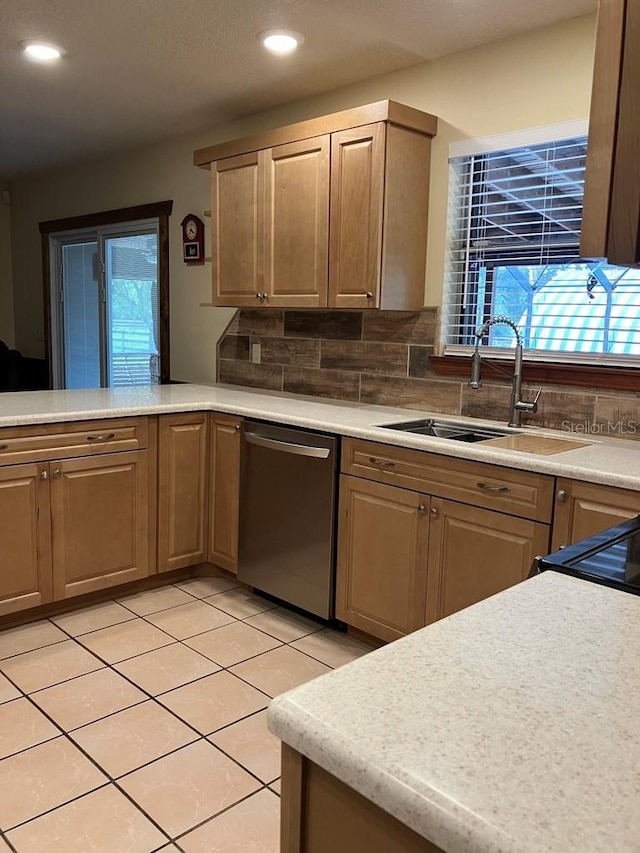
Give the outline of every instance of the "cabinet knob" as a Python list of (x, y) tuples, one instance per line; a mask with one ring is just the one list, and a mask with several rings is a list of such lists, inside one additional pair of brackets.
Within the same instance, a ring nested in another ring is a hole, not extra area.
[(263, 299), (263, 294), (262, 294), (258, 292), (256, 294), (256, 299), (259, 301)]
[(45, 469), (40, 472), (40, 479), (44, 481), (47, 481), (49, 477), (48, 473), (49, 472)]
[(429, 514), (431, 519), (437, 519), (439, 516), (439, 512), (437, 508), (436, 507), (432, 507)]
[(238, 432), (240, 431), (241, 427), (240, 423), (236, 423), (234, 427), (235, 431)]
[(423, 514), (425, 513), (426, 508), (423, 504), (419, 504), (417, 508), (418, 513)]
[(562, 489), (557, 492), (557, 502), (562, 503), (566, 502), (568, 495), (567, 491), (563, 489)]
[(61, 469), (56, 468), (56, 469), (53, 470), (52, 475), (53, 478), (57, 479), (61, 477)]
[(368, 300), (373, 299), (373, 294), (371, 291), (367, 291), (365, 295)]

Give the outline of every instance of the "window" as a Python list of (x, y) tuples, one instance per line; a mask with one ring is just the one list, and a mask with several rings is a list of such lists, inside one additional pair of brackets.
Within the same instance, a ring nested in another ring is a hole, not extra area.
[[(168, 379), (168, 296), (167, 221), (171, 202), (42, 224), (49, 275), (47, 285), (49, 325), (49, 350), (52, 384), (54, 388), (84, 388), (153, 385)], [(138, 217), (126, 220), (126, 213)], [(157, 216), (143, 216), (156, 212)]]
[[(580, 259), (579, 244), (587, 138), (583, 134), (560, 139), (454, 156), (450, 162), (450, 219), (443, 330), (446, 354), (466, 352), (475, 342), (475, 332), (489, 316), (506, 315), (518, 326), (529, 359), (609, 364), (632, 364), (640, 355), (640, 271)], [(505, 326), (493, 326), (481, 345), (496, 348), (514, 347), (513, 333)]]

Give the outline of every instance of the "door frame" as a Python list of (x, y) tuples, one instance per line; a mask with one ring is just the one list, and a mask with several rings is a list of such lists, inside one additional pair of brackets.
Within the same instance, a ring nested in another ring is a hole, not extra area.
[(135, 223), (141, 220), (158, 219), (158, 265), (160, 360), (160, 384), (170, 383), (169, 278), (169, 217), (172, 211), (173, 201), (169, 200), (149, 204), (111, 210), (39, 223), (42, 249), (45, 353), (48, 369), (49, 387), (53, 389), (55, 348), (59, 341), (53, 340), (52, 323), (52, 268), (51, 237), (58, 232), (69, 232), (85, 230), (92, 228), (105, 228), (128, 222)]

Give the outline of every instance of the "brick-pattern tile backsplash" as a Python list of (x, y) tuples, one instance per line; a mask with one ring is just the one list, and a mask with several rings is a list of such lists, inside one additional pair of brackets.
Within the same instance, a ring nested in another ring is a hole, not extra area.
[[(426, 309), (420, 312), (313, 310), (240, 309), (218, 344), (218, 382), (336, 399), (483, 418), (507, 422), (509, 414), (510, 381), (497, 379), (485, 382), (480, 390), (472, 391), (463, 379), (444, 378), (432, 370), (430, 361), (435, 349), (438, 321), (436, 309)], [(583, 388), (545, 387), (536, 416), (523, 416), (523, 422), (574, 433), (640, 439), (640, 395), (588, 391)], [(252, 344), (260, 344), (260, 364), (251, 362)], [(526, 399), (532, 399), (536, 389), (525, 385), (523, 392)]]

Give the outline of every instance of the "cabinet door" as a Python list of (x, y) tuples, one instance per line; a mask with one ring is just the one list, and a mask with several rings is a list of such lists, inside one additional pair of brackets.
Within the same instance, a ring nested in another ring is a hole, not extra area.
[(635, 516), (640, 512), (640, 493), (577, 481), (561, 479), (557, 479), (556, 504), (553, 529), (552, 550), (557, 550), (562, 546), (572, 544)]
[(332, 134), (331, 146), (330, 270), (329, 289), (329, 306), (339, 308), (379, 308), (384, 187), (385, 125), (380, 123)]
[(433, 582), (427, 602), (427, 622), (447, 616), (518, 583), (527, 577), (535, 556), (548, 552), (549, 542), (549, 525), (490, 511), (432, 497), (429, 551), (430, 578)]
[(211, 164), (212, 196), (211, 216), (212, 248), (213, 303), (217, 305), (234, 306), (259, 305), (256, 295), (263, 292), (263, 215), (264, 195), (262, 162), (265, 152), (255, 152), (225, 159)]
[(337, 618), (382, 640), (394, 640), (425, 625), (425, 601), (427, 590), (428, 499), (415, 492), (348, 476), (342, 474), (340, 484), (336, 611)]
[(0, 615), (50, 602), (52, 597), (49, 496), (48, 482), (42, 476), (48, 477), (48, 466), (32, 464), (0, 467)]
[(158, 571), (164, 571), (186, 567), (206, 561), (207, 557), (206, 533), (208, 489), (207, 464), (207, 415), (203, 413), (161, 416), (159, 424), (158, 483)]
[(276, 147), (265, 152), (265, 289), (268, 306), (311, 307), (327, 306), (329, 187), (329, 163), (330, 137), (327, 135)]
[(54, 598), (60, 599), (127, 582), (147, 576), (149, 572), (148, 459), (147, 451), (133, 452), (59, 461), (50, 466)]
[(237, 572), (238, 546), (240, 460), (240, 439), (241, 419), (230, 416), (212, 415), (211, 422), (210, 487), (209, 550), (209, 561), (230, 571)]

